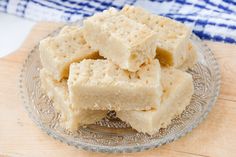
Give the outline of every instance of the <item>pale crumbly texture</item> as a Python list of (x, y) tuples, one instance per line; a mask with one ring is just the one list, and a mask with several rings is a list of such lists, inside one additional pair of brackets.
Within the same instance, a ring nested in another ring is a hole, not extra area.
[(65, 26), (60, 32), (59, 34), (53, 37), (47, 37), (47, 38), (40, 41), (39, 49), (41, 62), (44, 68), (48, 70), (55, 80), (60, 80), (68, 77), (69, 67), (70, 64), (74, 62), (78, 62), (86, 58), (94, 59), (99, 58), (98, 52), (90, 47), (90, 45), (88, 45), (84, 39), (82, 31), (80, 27), (76, 26)]
[(61, 80), (63, 81), (59, 82), (53, 79), (46, 69), (41, 69), (40, 73), (41, 85), (41, 86), (43, 90), (49, 98), (53, 100), (53, 104), (56, 110), (60, 112), (61, 114), (61, 123), (68, 129), (72, 131), (75, 131), (80, 125), (87, 124), (91, 124), (96, 122), (100, 120), (106, 116), (106, 111), (91, 110), (87, 110), (79, 109), (74, 110), (71, 108), (71, 104), (69, 100), (67, 84), (66, 80)]
[(122, 111), (116, 112), (118, 118), (130, 124), (132, 128), (133, 128), (140, 132), (147, 133), (151, 135), (157, 133), (161, 127), (165, 128), (171, 121), (175, 116), (181, 114), (186, 107), (190, 102), (191, 98), (193, 94), (193, 81), (191, 75), (185, 72), (175, 69), (162, 69), (162, 76), (161, 80), (163, 88), (163, 92), (161, 104), (158, 108), (148, 111)]
[(126, 16), (131, 19), (146, 25), (148, 27), (157, 33), (158, 36), (157, 41), (157, 47), (156, 51), (157, 57), (160, 61), (161, 64), (167, 66), (172, 66), (176, 68), (183, 64), (187, 56), (186, 51), (189, 42), (189, 38), (191, 33), (191, 29), (190, 29), (182, 23), (178, 22), (166, 17), (151, 14), (143, 9), (142, 8), (126, 5), (120, 12), (121, 14)]
[(186, 59), (182, 65), (177, 68), (180, 69), (184, 71), (186, 71), (188, 69), (193, 67), (197, 62), (197, 57), (198, 59), (197, 54), (197, 50), (195, 46), (190, 42), (189, 42), (187, 50), (187, 55)]
[(85, 39), (94, 49), (98, 49), (100, 55), (110, 60), (121, 68), (134, 72), (138, 70), (143, 63), (147, 63), (151, 60), (153, 60), (156, 54), (155, 49), (156, 51), (156, 44), (157, 34), (146, 26), (142, 24), (130, 19), (123, 15), (119, 14), (115, 9), (111, 8), (111, 9), (104, 11), (105, 12), (95, 14), (95, 15), (84, 20), (84, 35)]
[(69, 91), (70, 99), (73, 105), (73, 108), (78, 108), (96, 110), (94, 109), (101, 110), (148, 110), (152, 108), (156, 108), (160, 103), (160, 98), (162, 94), (162, 88), (160, 82), (161, 73), (159, 61), (155, 60), (149, 64), (142, 66), (138, 72), (130, 72), (121, 69), (108, 60), (84, 60), (79, 63), (75, 63), (71, 64), (68, 82)]

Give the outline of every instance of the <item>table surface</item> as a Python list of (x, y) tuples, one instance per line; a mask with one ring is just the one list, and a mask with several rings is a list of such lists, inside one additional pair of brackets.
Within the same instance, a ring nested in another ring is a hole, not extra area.
[[(21, 47), (17, 51), (10, 55), (0, 59), (0, 128), (0, 156), (9, 157), (34, 157), (52, 157), (75, 156), (92, 156), (96, 157), (107, 156), (112, 156), (109, 154), (87, 152), (65, 144), (52, 138), (38, 128), (29, 117), (20, 98), (19, 93), (18, 83), (20, 71), (24, 60), (30, 51), (40, 39), (62, 24), (54, 23), (46, 23), (41, 22), (36, 25), (35, 26)], [(232, 45), (223, 43), (204, 41), (213, 51), (220, 66), (221, 72), (221, 91), (215, 106), (204, 121), (190, 133), (178, 140), (171, 143), (152, 150), (137, 153), (113, 154), (113, 156), (146, 156), (185, 157), (232, 157), (236, 156), (236, 73), (236, 45)]]

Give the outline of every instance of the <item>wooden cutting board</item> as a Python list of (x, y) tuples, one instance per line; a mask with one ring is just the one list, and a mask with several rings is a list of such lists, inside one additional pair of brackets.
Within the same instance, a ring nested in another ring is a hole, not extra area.
[(214, 53), (220, 65), (222, 78), (220, 95), (215, 106), (204, 121), (190, 133), (176, 141), (152, 150), (138, 153), (124, 154), (108, 154), (88, 152), (69, 146), (54, 139), (39, 129), (32, 121), (29, 117), (19, 96), (18, 80), (23, 61), (37, 42), (61, 24), (55, 23), (39, 23), (34, 27), (26, 40), (23, 44), (17, 51), (10, 55), (0, 59), (0, 157), (52, 157), (75, 156), (92, 156), (96, 157), (105, 156), (132, 156), (139, 157), (146, 156), (185, 157), (236, 157), (236, 45), (227, 44), (215, 42), (205, 41)]

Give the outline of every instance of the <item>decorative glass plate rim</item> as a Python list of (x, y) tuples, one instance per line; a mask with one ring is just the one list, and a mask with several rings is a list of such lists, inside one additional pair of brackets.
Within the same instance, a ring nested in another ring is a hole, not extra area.
[[(207, 60), (212, 60), (213, 62), (212, 68), (213, 67), (216, 78), (215, 79), (216, 91), (209, 102), (208, 103), (208, 107), (206, 111), (189, 127), (188, 128), (186, 127), (182, 130), (175, 135), (177, 136), (170, 136), (168, 140), (162, 140), (161, 142), (157, 143), (153, 141), (139, 145), (133, 146), (103, 146), (95, 144), (90, 144), (80, 141), (75, 143), (77, 144), (73, 144), (73, 139), (69, 138), (65, 138), (55, 131), (45, 126), (39, 121), (37, 121), (37, 117), (30, 111), (30, 104), (25, 96), (26, 90), (23, 86), (24, 75), (27, 69), (26, 65), (29, 60), (34, 52), (38, 47), (38, 44), (31, 50), (24, 62), (20, 73), (19, 80), (20, 95), (22, 99), (29, 116), (40, 129), (45, 132), (50, 136), (57, 140), (58, 140), (69, 145), (74, 146), (77, 148), (81, 148), (85, 150), (96, 152), (117, 153), (127, 152), (127, 153), (144, 151), (145, 150), (152, 149), (171, 142), (176, 140), (184, 136), (198, 126), (206, 117), (211, 110), (217, 99), (220, 91), (220, 79), (221, 79), (219, 66), (214, 56), (214, 55), (207, 45), (201, 41), (201, 39), (194, 34), (192, 32), (191, 38), (195, 41), (200, 43), (201, 45), (207, 52), (210, 58)], [(59, 27), (51, 33), (46, 36), (51, 36), (58, 32), (62, 27)]]

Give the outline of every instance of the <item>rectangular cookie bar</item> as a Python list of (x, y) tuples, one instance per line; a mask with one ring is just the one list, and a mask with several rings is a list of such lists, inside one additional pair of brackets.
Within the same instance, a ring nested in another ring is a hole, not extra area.
[(71, 64), (68, 82), (69, 91), (70, 99), (73, 105), (73, 108), (78, 108), (96, 110), (149, 110), (152, 108), (157, 108), (160, 103), (160, 98), (162, 94), (162, 88), (160, 82), (161, 73), (159, 61), (155, 60), (149, 64), (143, 65), (139, 71), (135, 72), (129, 72), (126, 70), (120, 69), (119, 67), (108, 60), (84, 60), (79, 63), (75, 63)]
[(189, 38), (191, 33), (191, 29), (190, 29), (182, 23), (178, 22), (166, 17), (155, 15), (153, 15), (143, 9), (138, 7), (130, 6), (126, 5), (121, 11), (120, 13), (136, 21), (146, 25), (149, 28), (156, 32), (158, 36), (157, 41), (157, 46), (156, 51), (157, 57), (162, 65), (172, 66), (177, 68), (181, 65), (182, 65), (186, 58), (186, 54), (187, 48), (189, 42)]
[(159, 131), (159, 129), (168, 125), (175, 116), (181, 114), (187, 105), (189, 105), (191, 98), (193, 94), (193, 83), (192, 76), (185, 72), (175, 69), (162, 69), (162, 76), (161, 81), (163, 88), (163, 93), (162, 97), (161, 104), (157, 109), (153, 109), (149, 111), (120, 111), (116, 112), (118, 118), (130, 124), (132, 128), (133, 128), (140, 132), (147, 133), (151, 135)]
[(110, 60), (119, 66), (120, 68), (128, 70), (133, 72), (137, 71), (142, 64), (154, 59), (156, 52), (155, 53), (156, 47), (156, 40), (157, 36), (155, 32), (150, 29), (146, 26), (142, 24), (130, 19), (125, 16), (118, 13), (115, 9), (111, 8), (111, 9), (104, 11), (105, 12), (95, 14), (95, 15), (84, 20), (84, 36), (86, 41), (90, 44), (92, 48), (99, 50), (99, 54), (104, 57)]
[(67, 84), (66, 80), (61, 80), (63, 81), (59, 82), (53, 79), (45, 69), (41, 69), (40, 73), (41, 85), (41, 86), (43, 90), (49, 98), (53, 100), (53, 104), (56, 110), (60, 112), (62, 116), (60, 120), (63, 125), (68, 129), (72, 131), (76, 130), (80, 125), (87, 124), (91, 124), (96, 122), (100, 120), (106, 116), (106, 111), (90, 110), (77, 109), (75, 110), (71, 109), (71, 104), (69, 100), (68, 93)]
[(86, 58), (98, 58), (98, 52), (91, 48), (86, 42), (83, 37), (82, 30), (77, 26), (65, 26), (60, 32), (59, 34), (53, 37), (47, 37), (47, 38), (40, 41), (39, 49), (40, 53), (41, 62), (44, 68), (48, 70), (48, 72), (52, 75), (54, 79), (59, 81), (60, 80), (68, 77), (69, 67), (70, 64), (74, 62), (78, 62)]
[(178, 69), (185, 71), (188, 69), (193, 67), (197, 62), (197, 57), (198, 59), (197, 55), (197, 51), (195, 46), (190, 42), (189, 42), (187, 50), (187, 56), (183, 64), (178, 67)]

